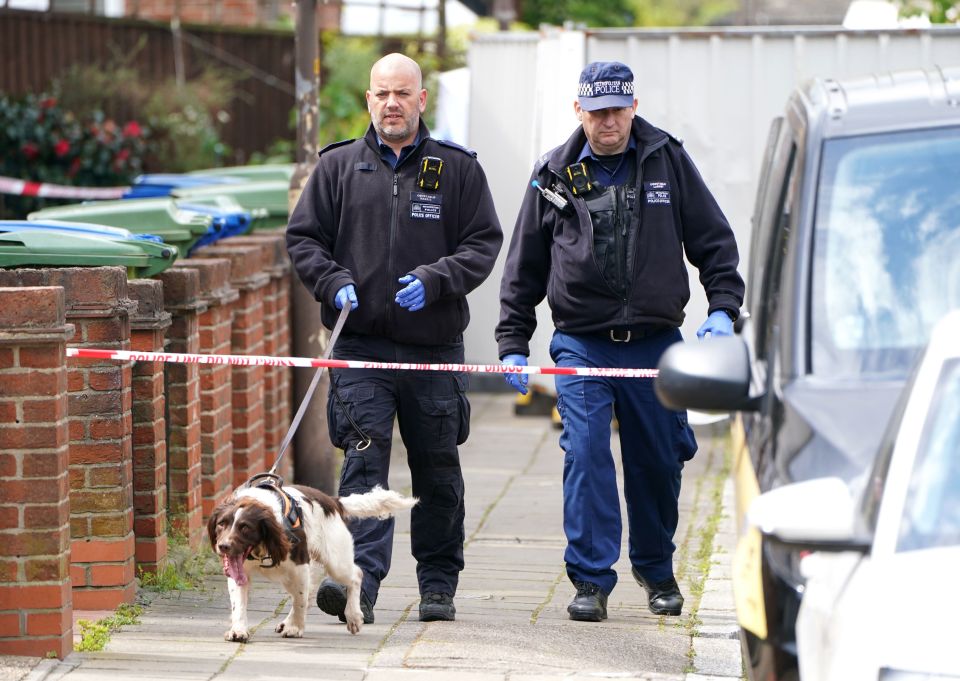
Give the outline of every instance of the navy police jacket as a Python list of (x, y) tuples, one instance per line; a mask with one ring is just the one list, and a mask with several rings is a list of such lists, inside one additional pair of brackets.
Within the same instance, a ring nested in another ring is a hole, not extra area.
[[(321, 151), (318, 162), (291, 215), (286, 232), (287, 249), (299, 278), (321, 304), (323, 323), (332, 329), (338, 315), (335, 304), (336, 291), (348, 284), (355, 284), (359, 305), (347, 318), (345, 332), (381, 336), (400, 343), (432, 345), (455, 341), (467, 326), (470, 315), (465, 295), (482, 283), (491, 272), (503, 239), (486, 178), (474, 154), (458, 146), (432, 139), (421, 121), (419, 145), (394, 169), (382, 160), (372, 124), (363, 138), (334, 144)], [(426, 305), (412, 313), (395, 303), (395, 293), (405, 286), (397, 280), (408, 273), (417, 276), (424, 285)], [(444, 161), (436, 190), (416, 186), (423, 157), (434, 156)]]
[(538, 162), (530, 179), (563, 195), (571, 205), (561, 211), (530, 185), (526, 190), (511, 241), (501, 285), (501, 314), (496, 333), (500, 358), (512, 353), (529, 355), (529, 340), (536, 327), (535, 307), (546, 295), (556, 329), (569, 333), (589, 333), (613, 328), (680, 327), (690, 292), (684, 254), (697, 269), (708, 300), (710, 313), (724, 308), (735, 314), (743, 302), (744, 283), (737, 271), (739, 257), (733, 231), (681, 143), (638, 116), (634, 118), (631, 133), (636, 142), (636, 198), (630, 218), (630, 229), (635, 231), (629, 289), (621, 296), (607, 283), (594, 257), (592, 223), (583, 198), (575, 197), (564, 182), (564, 169), (575, 162), (587, 139), (581, 126), (565, 143), (544, 155)]

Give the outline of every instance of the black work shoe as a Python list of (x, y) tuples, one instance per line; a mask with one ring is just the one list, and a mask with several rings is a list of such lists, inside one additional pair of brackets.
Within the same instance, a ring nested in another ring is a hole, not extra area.
[(639, 573), (636, 568), (632, 568), (632, 573), (637, 583), (647, 591), (649, 608), (652, 613), (659, 615), (680, 616), (684, 600), (674, 576), (657, 583), (647, 582)]
[[(346, 587), (326, 577), (321, 583), (316, 596), (317, 606), (325, 613), (337, 617), (342, 622), (346, 622), (345, 609), (347, 600)], [(366, 595), (361, 590), (360, 599), (360, 605), (364, 624), (370, 624), (374, 623), (373, 607)]]
[(422, 622), (439, 621), (454, 621), (456, 611), (453, 601), (453, 597), (447, 593), (427, 592), (422, 595), (419, 607), (419, 619)]
[(578, 621), (598, 622), (607, 618), (607, 595), (603, 593), (598, 585), (588, 582), (573, 582), (578, 592), (567, 608), (570, 619)]

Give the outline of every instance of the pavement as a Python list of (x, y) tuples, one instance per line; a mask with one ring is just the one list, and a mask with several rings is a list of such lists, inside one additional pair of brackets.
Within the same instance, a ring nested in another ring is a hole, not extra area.
[[(700, 451), (684, 470), (675, 570), (686, 600), (682, 617), (658, 617), (649, 612), (643, 590), (632, 580), (625, 542), (617, 569), (621, 579), (608, 601), (609, 619), (599, 624), (569, 621), (565, 608), (576, 591), (564, 575), (561, 482), (563, 457), (556, 430), (547, 417), (514, 416), (512, 395), (504, 393), (474, 393), (471, 438), (460, 450), (466, 484), (466, 565), (456, 597), (456, 622), (419, 623), (417, 616), (418, 594), (414, 561), (410, 555), (408, 513), (397, 519), (393, 565), (381, 589), (375, 611), (376, 621), (355, 635), (311, 604), (303, 639), (283, 639), (273, 629), (289, 610), (286, 593), (271, 582), (254, 582), (250, 602), (251, 639), (243, 644), (224, 642), (230, 608), (223, 575), (209, 574), (201, 589), (158, 593), (141, 590), (138, 596), (144, 607), (138, 624), (122, 627), (99, 653), (72, 653), (64, 660), (0, 657), (0, 681), (99, 681), (103, 679), (257, 681), (304, 678), (353, 681), (533, 681), (615, 679), (658, 681), (703, 681), (744, 678), (733, 601), (730, 564), (734, 542), (733, 494), (727, 468), (729, 437), (724, 423), (697, 427)], [(391, 469), (391, 488), (410, 493), (405, 453), (397, 436)]]

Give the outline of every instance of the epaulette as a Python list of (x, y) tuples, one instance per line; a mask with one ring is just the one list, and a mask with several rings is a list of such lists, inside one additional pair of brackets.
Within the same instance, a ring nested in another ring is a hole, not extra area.
[(437, 143), (443, 146), (455, 149), (467, 154), (474, 158), (478, 157), (476, 151), (469, 149), (451, 141), (432, 138), (431, 139)]
[(355, 137), (354, 139), (348, 139), (335, 142), (329, 144), (322, 148), (318, 153), (318, 157), (322, 156), (326, 152), (335, 148), (346, 145), (355, 141)]
[(559, 145), (547, 151), (539, 157), (535, 164), (534, 171), (535, 174), (539, 174), (541, 171), (549, 162), (557, 152), (561, 149), (562, 145)]
[(678, 137), (667, 131), (657, 128), (662, 132), (670, 139), (680, 146), (682, 146), (684, 142), (682, 138)]
[(535, 164), (534, 170), (534, 174), (538, 175), (547, 164), (550, 159), (550, 152), (547, 152), (540, 157)]

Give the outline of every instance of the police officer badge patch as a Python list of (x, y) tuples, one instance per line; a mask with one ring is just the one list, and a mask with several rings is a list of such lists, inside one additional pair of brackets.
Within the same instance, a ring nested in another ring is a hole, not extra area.
[(422, 219), (439, 221), (441, 218), (441, 211), (442, 195), (434, 193), (411, 191), (410, 196), (410, 217), (414, 219)]
[(649, 205), (670, 205), (671, 201), (670, 196), (670, 187), (668, 183), (664, 181), (654, 181), (646, 182), (642, 183), (645, 196), (645, 203)]

